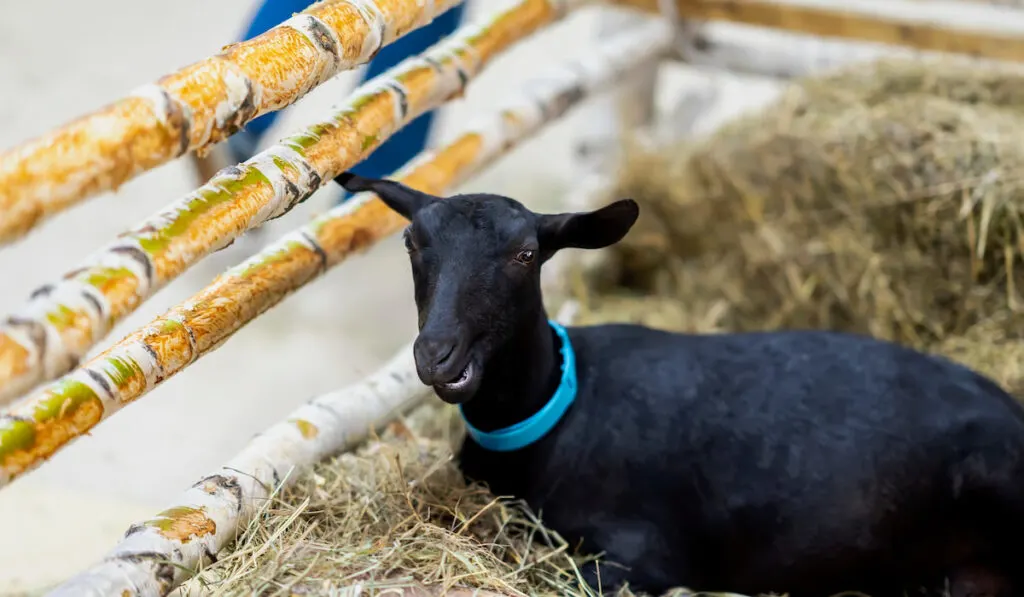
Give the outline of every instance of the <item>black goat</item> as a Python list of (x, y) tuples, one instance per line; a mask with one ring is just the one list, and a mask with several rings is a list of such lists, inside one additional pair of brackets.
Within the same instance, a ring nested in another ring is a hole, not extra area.
[(944, 359), (866, 337), (822, 331), (688, 335), (618, 324), (563, 329), (548, 322), (542, 302), (539, 269), (560, 248), (602, 248), (622, 239), (638, 217), (638, 204), (625, 199), (589, 213), (541, 215), (508, 198), (489, 194), (457, 195), (443, 200), (397, 183), (344, 174), (335, 179), (349, 191), (373, 191), (411, 223), (404, 236), (411, 260), (420, 331), (413, 348), (418, 375), (444, 402), (459, 404), (470, 431), (460, 453), (460, 466), (468, 478), (484, 482), (497, 494), (521, 497), (564, 537), (623, 566), (588, 567), (584, 577), (592, 587), (616, 588), (628, 580), (632, 588), (656, 593), (675, 586), (752, 594), (770, 591), (817, 597), (851, 589), (882, 597), (923, 586), (936, 588), (948, 577), (954, 595), (1024, 595), (1024, 412), (1014, 399), (985, 377)]

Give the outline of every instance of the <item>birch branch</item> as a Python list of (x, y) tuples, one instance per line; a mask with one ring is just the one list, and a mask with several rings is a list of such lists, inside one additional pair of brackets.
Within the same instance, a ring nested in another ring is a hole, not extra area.
[(865, 62), (889, 56), (912, 58), (922, 56), (922, 52), (911, 49), (889, 46), (882, 44), (829, 40), (776, 29), (765, 29), (730, 23), (710, 22), (706, 23), (684, 23), (683, 29), (685, 33), (678, 44), (679, 57), (688, 65), (713, 68), (720, 71), (784, 80), (797, 78), (858, 62)]
[[(273, 489), (294, 480), (294, 471), (361, 443), (371, 427), (380, 428), (431, 393), (416, 377), (410, 342), (395, 357), (364, 382), (315, 399), (257, 437), (225, 467), (199, 481), (167, 509), (151, 519), (131, 526), (124, 539), (97, 565), (70, 580), (50, 594), (55, 597), (101, 595), (165, 595), (214, 558), (238, 535)], [(610, 41), (602, 54), (556, 69), (536, 80), (531, 92), (511, 100), (505, 108), (477, 123), (436, 154), (425, 154), (402, 180), (433, 194), (479, 170), (493, 159), (581, 102), (583, 98), (612, 84), (622, 75), (663, 55), (670, 47), (671, 34), (661, 23), (652, 23)], [(387, 210), (376, 196), (365, 193), (353, 198), (361, 207), (345, 211), (346, 204), (324, 217), (318, 225), (351, 225), (352, 213)], [(283, 241), (280, 249), (269, 249), (248, 261), (254, 268), (288, 252)], [(387, 229), (392, 232), (403, 226), (404, 219), (394, 218)]]
[[(62, 447), (227, 340), (238, 329), (346, 257), (401, 229), (407, 222), (370, 194), (360, 194), (283, 238), (256, 255), (222, 274), (208, 287), (131, 334), (73, 372), (35, 392), (0, 417), (0, 487), (40, 464)], [(666, 55), (672, 38), (666, 23), (654, 19), (639, 30), (610, 40), (599, 50), (574, 63), (560, 65), (531, 82), (526, 91), (433, 154), (429, 152), (407, 166), (398, 178), (411, 186), (436, 195), (490, 164), (494, 159), (576, 105), (592, 92), (612, 86), (624, 75)]]
[[(912, 2), (908, 0), (849, 0), (841, 3), (841, 9), (831, 0), (675, 0), (679, 17), (699, 21), (724, 21), (777, 29), (829, 38), (843, 38), (915, 48), (919, 50), (963, 54), (980, 58), (1019, 61), (1024, 57), (1024, 19), (1019, 11), (1011, 8), (966, 3)], [(611, 0), (616, 3), (660, 14), (660, 0)]]
[(938, 58), (967, 60), (978, 68), (1024, 68), (1021, 62), (1010, 62), (920, 50), (875, 43), (823, 39), (776, 29), (767, 29), (721, 22), (684, 23), (685, 34), (677, 45), (679, 56), (687, 65), (782, 80), (805, 77), (852, 64), (890, 57), (912, 60)]
[(118, 101), (0, 154), (0, 246), (23, 236), (46, 219), (92, 195), (115, 189), (135, 176), (193, 150), (199, 151), (233, 134), (257, 116), (284, 108), (339, 72), (365, 65), (383, 46), (426, 24), (463, 0), (328, 0), (314, 4), (285, 22), (252, 39), (225, 47), (222, 52), (139, 88)]
[(429, 388), (420, 382), (415, 371), (410, 343), (367, 379), (338, 391), (319, 396), (296, 410), (285, 420), (274, 425), (256, 437), (224, 467), (198, 481), (168, 508), (150, 519), (132, 525), (121, 542), (94, 567), (72, 578), (49, 594), (55, 597), (124, 596), (165, 595), (193, 575), (201, 565), (207, 565), (235, 538), (274, 490), (295, 479), (297, 467), (309, 466), (333, 454), (352, 449), (366, 439), (371, 429), (379, 429), (429, 395)]
[[(580, 130), (574, 157), (572, 183), (565, 196), (565, 209), (569, 211), (587, 210), (609, 202), (614, 191), (626, 139), (649, 131), (656, 114), (655, 100), (659, 65), (655, 63), (630, 72), (612, 92), (603, 94), (589, 105), (586, 123)], [(553, 258), (541, 272), (546, 302), (561, 314), (568, 303), (573, 303), (570, 292), (578, 271), (601, 267), (607, 260), (608, 249), (594, 251), (566, 252)], [(634, 26), (646, 17), (642, 13), (626, 11), (621, 7), (603, 7), (595, 33), (600, 39), (625, 26)]]
[[(969, 3), (977, 3), (1019, 9), (1024, 7), (1024, 0), (960, 0)], [(922, 0), (926, 2), (930, 0)]]
[(554, 22), (587, 0), (522, 0), (476, 25), (464, 27), (420, 56), (413, 57), (361, 86), (323, 121), (285, 139), (236, 167), (226, 168), (198, 190), (173, 203), (89, 257), (57, 281), (41, 288), (0, 326), (0, 404), (7, 403), (45, 381), (50, 381), (74, 368), (82, 357), (119, 322), (149, 297), (208, 254), (229, 244), (245, 231), (284, 214), (338, 174), (362, 160), (403, 125), (457, 95), (498, 54), (545, 26)]

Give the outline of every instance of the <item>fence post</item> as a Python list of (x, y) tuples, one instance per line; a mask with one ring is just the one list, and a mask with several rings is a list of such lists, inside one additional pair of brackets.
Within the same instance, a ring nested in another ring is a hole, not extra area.
[[(577, 134), (571, 167), (570, 185), (562, 207), (567, 211), (581, 211), (593, 209), (613, 200), (617, 170), (622, 161), (624, 145), (631, 139), (641, 140), (647, 137), (656, 113), (656, 93), (659, 62), (653, 61), (629, 74), (620, 85), (595, 97), (580, 111), (586, 113)], [(545, 293), (549, 303), (559, 310), (560, 316), (571, 320), (575, 305), (569, 299), (572, 282), (586, 272), (602, 267), (607, 259), (607, 250), (571, 251), (556, 255), (542, 272)], [(594, 35), (600, 40), (625, 29), (638, 27), (656, 17), (615, 6), (601, 6)]]
[[(620, 160), (623, 143), (632, 135), (640, 132), (652, 123), (655, 113), (655, 103), (658, 63), (652, 63), (633, 73), (618, 87), (594, 98), (587, 110), (591, 115), (580, 128), (578, 141), (575, 145), (573, 172), (574, 182), (590, 177), (598, 176), (609, 181), (614, 178), (614, 169)], [(605, 38), (620, 30), (637, 26), (650, 20), (651, 16), (616, 7), (601, 7), (595, 34), (598, 39)], [(600, 203), (600, 195), (588, 197), (585, 193), (569, 193), (570, 209), (587, 209)]]

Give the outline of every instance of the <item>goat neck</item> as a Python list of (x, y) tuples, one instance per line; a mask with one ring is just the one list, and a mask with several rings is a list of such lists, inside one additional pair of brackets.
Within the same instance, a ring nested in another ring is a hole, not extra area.
[(559, 348), (560, 340), (550, 326), (543, 310), (538, 307), (536, 316), (528, 323), (518, 326), (518, 331), (502, 346), (494, 354), (486, 364), (480, 389), (474, 397), (463, 406), (463, 413), (469, 423), (482, 431), (491, 431), (509, 426), (526, 419), (541, 409), (550, 399), (558, 387), (561, 378)]

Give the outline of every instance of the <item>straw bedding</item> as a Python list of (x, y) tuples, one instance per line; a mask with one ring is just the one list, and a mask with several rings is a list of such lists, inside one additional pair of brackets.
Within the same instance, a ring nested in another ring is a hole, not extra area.
[(1013, 391), (1021, 390), (1021, 319), (1024, 146), (1014, 140), (1024, 128), (1024, 78), (1016, 71), (982, 71), (957, 63), (884, 62), (860, 66), (794, 86), (768, 109), (733, 122), (696, 144), (651, 153), (632, 152), (620, 184), (620, 193), (636, 197), (643, 207), (638, 228), (609, 253), (612, 274), (582, 272), (586, 283), (577, 286), (583, 321), (630, 320), (679, 330), (724, 331), (790, 328), (826, 328), (869, 334), (958, 358), (992, 375)]
[[(1019, 396), (1024, 389), (1022, 318), (1024, 200), (1019, 185), (1024, 169), (1024, 76), (943, 63), (885, 61), (794, 84), (772, 107), (734, 121), (707, 139), (652, 151), (629, 150), (618, 191), (641, 202), (641, 219), (626, 240), (610, 250), (599, 271), (575, 269), (571, 295), (580, 305), (578, 322), (633, 321), (670, 329), (709, 332), (786, 328), (826, 328), (871, 334), (949, 356), (984, 371)], [(449, 458), (461, 431), (452, 410), (433, 401), (358, 451), (321, 464), (268, 504), (234, 549), (188, 588), (225, 595), (344, 594), (338, 588), (359, 585), (364, 594), (432, 595), (457, 586), (507, 595), (576, 595), (574, 550), (517, 504), (499, 501), (481, 488), (466, 486)]]

